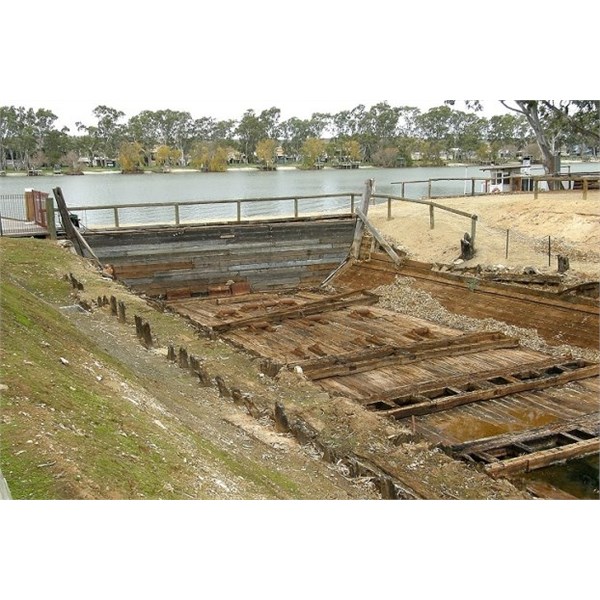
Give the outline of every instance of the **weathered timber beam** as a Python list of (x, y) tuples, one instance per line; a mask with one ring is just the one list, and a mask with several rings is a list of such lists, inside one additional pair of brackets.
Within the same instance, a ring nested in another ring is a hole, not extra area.
[[(455, 456), (462, 456), (475, 453), (485, 453), (492, 450), (516, 443), (527, 443), (534, 445), (538, 440), (580, 430), (586, 431), (586, 439), (600, 434), (600, 413), (590, 413), (565, 421), (558, 421), (543, 426), (516, 432), (501, 434), (448, 446), (444, 446), (444, 450)], [(580, 438), (573, 441), (585, 441)]]
[(351, 364), (328, 367), (327, 368), (304, 372), (311, 381), (331, 377), (350, 375), (395, 365), (407, 364), (418, 361), (481, 352), (488, 350), (517, 347), (519, 343), (516, 339), (506, 338), (502, 339), (462, 344), (405, 352), (399, 349), (389, 356), (369, 360), (359, 361)]
[(370, 222), (365, 214), (359, 209), (357, 209), (356, 212), (358, 216), (363, 222), (365, 227), (366, 227), (376, 240), (389, 256), (394, 263), (394, 264), (399, 266), (402, 264), (402, 260), (392, 248), (389, 243), (385, 240), (381, 234)]
[(474, 333), (417, 342), (409, 345), (395, 345), (387, 344), (374, 348), (353, 351), (336, 355), (332, 355), (321, 359), (311, 359), (297, 364), (302, 367), (304, 371), (314, 368), (322, 368), (327, 366), (344, 365), (365, 359), (383, 357), (395, 352), (400, 352), (402, 353), (441, 348), (447, 348), (452, 346), (493, 340), (510, 339), (500, 332), (477, 332)]
[[(353, 258), (358, 258), (361, 243), (364, 231), (364, 221), (357, 217), (353, 240), (351, 247), (350, 254)], [(356, 210), (362, 212), (365, 216), (367, 213), (369, 208), (369, 204), (373, 189), (374, 181), (373, 179), (366, 180), (360, 206), (361, 207)]]
[[(213, 331), (218, 332), (225, 332), (235, 328), (245, 327), (256, 322), (275, 322), (287, 319), (300, 318), (304, 317), (308, 315), (342, 309), (353, 304), (374, 304), (378, 302), (378, 296), (365, 290), (356, 290), (332, 296), (313, 302), (290, 308), (275, 310), (267, 314), (227, 322), (213, 326)], [(358, 296), (352, 299), (351, 296)]]
[(568, 371), (557, 375), (552, 375), (534, 380), (495, 386), (493, 388), (461, 393), (416, 403), (407, 406), (381, 412), (381, 414), (395, 418), (400, 419), (415, 415), (422, 415), (437, 412), (480, 401), (493, 399), (527, 391), (533, 391), (561, 385), (573, 381), (600, 376), (600, 365), (596, 364), (572, 371)]
[(524, 456), (516, 457), (492, 463), (484, 467), (485, 471), (492, 477), (495, 478), (524, 471), (526, 472), (549, 466), (569, 459), (580, 458), (596, 454), (600, 451), (600, 440), (597, 438), (592, 439), (532, 453)]
[[(553, 358), (523, 364), (516, 368), (509, 369), (505, 367), (450, 377), (441, 380), (438, 378), (421, 382), (417, 384), (409, 384), (396, 387), (383, 392), (364, 397), (360, 402), (366, 406), (380, 402), (395, 402), (400, 399), (420, 394), (426, 394), (447, 387), (475, 387), (492, 378), (501, 377), (518, 373), (536, 372), (556, 365), (557, 359)], [(566, 357), (563, 362), (567, 361)]]

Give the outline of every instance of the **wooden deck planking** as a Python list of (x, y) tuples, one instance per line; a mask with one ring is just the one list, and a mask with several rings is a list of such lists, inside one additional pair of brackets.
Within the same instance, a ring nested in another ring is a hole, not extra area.
[[(308, 349), (315, 343), (329, 356), (367, 348), (379, 348), (381, 343), (414, 344), (416, 339), (436, 339), (465, 335), (462, 332), (372, 306), (368, 307), (370, 315), (359, 314), (355, 305), (323, 314), (282, 321), (264, 329), (236, 329), (223, 335), (234, 343), (260, 356), (293, 365), (303, 360), (293, 352), (298, 347), (307, 357), (316, 358), (317, 354)], [(597, 377), (587, 380), (538, 391), (526, 391), (500, 398), (487, 400), (429, 415), (415, 417), (415, 429), (434, 443), (458, 443), (486, 435), (526, 430), (533, 425), (565, 420), (581, 415), (595, 403), (599, 387)], [(470, 376), (495, 370), (523, 369), (530, 363), (552, 363), (557, 359), (520, 347), (511, 349), (499, 349), (455, 356), (442, 356), (404, 365), (390, 366), (361, 373), (323, 379), (316, 382), (325, 391), (360, 401), (371, 394), (383, 393), (395, 387), (436, 381), (442, 385), (453, 378)], [(213, 300), (186, 299), (172, 304), (206, 323), (221, 322), (214, 317), (223, 307)], [(324, 298), (323, 294), (305, 290), (292, 297), (298, 302), (314, 302)], [(240, 316), (268, 314), (268, 307), (254, 310), (238, 310)], [(415, 335), (413, 331), (428, 328), (427, 336)], [(407, 427), (413, 427), (408, 417), (405, 421)], [(239, 307), (243, 308), (245, 303), (240, 301)]]

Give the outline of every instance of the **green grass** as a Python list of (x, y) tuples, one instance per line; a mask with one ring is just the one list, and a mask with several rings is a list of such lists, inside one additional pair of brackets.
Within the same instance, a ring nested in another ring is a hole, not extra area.
[[(85, 497), (142, 498), (174, 498), (195, 496), (194, 485), (198, 474), (183, 459), (186, 455), (221, 472), (238, 476), (254, 484), (258, 493), (270, 498), (303, 497), (302, 490), (288, 477), (252, 458), (223, 450), (210, 440), (203, 439), (178, 421), (168, 421), (168, 432), (158, 428), (151, 415), (124, 399), (122, 394), (96, 380), (93, 366), (99, 364), (131, 387), (139, 390), (152, 385), (102, 348), (74, 325), (57, 307), (74, 303), (71, 284), (64, 280), (64, 274), (74, 271), (79, 259), (48, 241), (2, 239), (0, 244), (2, 262), (0, 301), (0, 381), (7, 386), (0, 401), (0, 465), (14, 499), (55, 499)], [(173, 328), (174, 320), (157, 314), (155, 318)], [(186, 439), (188, 451), (182, 452), (177, 439)], [(173, 491), (165, 491), (165, 483), (172, 485)]]

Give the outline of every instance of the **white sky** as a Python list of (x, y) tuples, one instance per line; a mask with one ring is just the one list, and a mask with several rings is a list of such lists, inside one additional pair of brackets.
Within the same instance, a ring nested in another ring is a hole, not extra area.
[[(568, 27), (548, 44), (523, 30), (523, 25), (513, 22), (516, 13), (544, 37), (544, 18), (539, 9), (508, 0), (484, 12), (474, 0), (447, 3), (422, 0), (408, 10), (399, 1), (307, 0), (300, 2), (253, 0), (156, 2), (133, 0), (106, 0), (92, 5), (62, 0), (31, 0), (25, 5), (16, 2), (4, 3), (1, 16), (3, 57), (0, 72), (0, 104), (51, 109), (59, 118), (58, 124), (72, 127), (76, 121), (94, 124), (93, 108), (102, 104), (125, 112), (127, 119), (143, 110), (173, 109), (189, 111), (193, 117), (240, 118), (246, 109), (262, 110), (275, 106), (282, 110), (282, 120), (293, 116), (307, 118), (314, 112), (337, 112), (363, 104), (368, 107), (380, 101), (429, 109), (448, 99), (478, 98), (485, 100), (486, 116), (504, 111), (497, 99), (501, 97), (566, 97), (583, 99), (592, 79), (589, 64), (599, 53), (590, 40), (581, 39), (579, 27)], [(556, 69), (589, 73), (586, 80), (546, 75)]]

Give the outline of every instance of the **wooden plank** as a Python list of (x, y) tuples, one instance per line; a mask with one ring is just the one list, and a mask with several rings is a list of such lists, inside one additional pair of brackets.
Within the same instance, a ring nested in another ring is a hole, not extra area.
[[(359, 291), (352, 291), (330, 296), (320, 300), (307, 303), (299, 307), (287, 308), (273, 311), (263, 317), (251, 317), (221, 324), (214, 327), (214, 331), (223, 332), (233, 329), (250, 325), (258, 319), (263, 320), (265, 319), (271, 322), (294, 318), (301, 318), (307, 315), (334, 310), (357, 303), (365, 304), (377, 302), (378, 297), (364, 290)], [(350, 297), (358, 295), (357, 299)]]
[[(354, 235), (351, 247), (350, 253), (353, 258), (358, 258), (364, 229), (364, 222), (359, 218), (357, 218), (355, 228)], [(365, 185), (359, 209), (365, 216), (368, 212), (370, 199), (372, 195), (374, 180), (372, 179), (365, 180)]]
[(464, 392), (434, 399), (427, 398), (421, 401), (417, 395), (417, 401), (409, 405), (386, 411), (381, 411), (384, 415), (399, 419), (405, 418), (414, 415), (423, 415), (450, 409), (462, 405), (501, 397), (527, 391), (540, 390), (550, 387), (561, 385), (570, 382), (592, 377), (598, 377), (600, 373), (600, 365), (595, 364), (572, 371), (528, 381), (495, 386), (489, 389), (478, 390), (470, 392)]
[(381, 234), (369, 221), (366, 215), (359, 209), (357, 209), (356, 212), (359, 218), (363, 221), (364, 225), (369, 231), (389, 256), (394, 264), (399, 266), (403, 263), (401, 259), (392, 248), (389, 243), (385, 240)]
[(481, 339), (476, 335), (468, 335), (418, 343), (405, 346), (395, 346), (387, 345), (374, 349), (332, 357), (323, 360), (323, 364), (307, 363), (300, 364), (306, 375), (312, 380), (356, 374), (393, 365), (406, 364), (417, 361), (434, 358), (440, 356), (451, 356), (502, 348), (514, 348), (518, 346), (518, 341), (499, 334)]
[(563, 446), (540, 451), (529, 454), (500, 461), (484, 466), (485, 471), (492, 477), (495, 478), (524, 471), (527, 472), (545, 467), (574, 458), (583, 458), (590, 455), (597, 454), (600, 450), (600, 440), (597, 438), (592, 439)]

